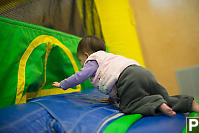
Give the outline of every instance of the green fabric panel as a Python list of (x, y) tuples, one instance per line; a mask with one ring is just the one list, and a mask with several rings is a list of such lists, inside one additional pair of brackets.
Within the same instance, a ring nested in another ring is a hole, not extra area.
[(24, 94), (27, 92), (33, 92), (38, 91), (38, 90), (42, 85), (42, 84), (44, 81), (44, 76), (45, 60), (46, 48), (46, 44), (43, 44), (34, 49), (32, 53), (28, 59), (26, 66), (25, 79), (26, 79), (25, 83)]
[[(49, 35), (57, 39), (70, 50), (80, 71), (81, 66), (76, 56), (76, 49), (79, 42), (81, 38), (61, 32), (50, 29), (44, 27), (22, 22), (6, 18), (0, 17), (0, 59), (1, 63), (0, 76), (0, 81), (1, 85), (0, 90), (0, 108), (10, 105), (14, 104), (17, 90), (18, 74), (19, 62), (22, 56), (31, 42), (37, 37), (41, 35)], [(25, 77), (25, 88), (23, 94), (27, 92), (34, 92), (38, 90), (41, 86), (44, 81), (45, 60), (46, 48), (46, 44), (42, 44), (33, 50), (26, 64)], [(75, 72), (70, 61), (68, 57), (60, 47), (53, 45), (53, 47), (48, 58), (47, 65), (46, 79), (46, 83), (43, 89), (51, 89), (52, 81), (60, 81), (70, 76)], [(92, 86), (88, 80), (82, 83), (82, 89), (91, 88)]]
[(132, 115), (126, 115), (124, 116), (119, 118), (108, 125), (103, 132), (104, 133), (126, 133), (126, 132), (131, 125), (135, 122), (141, 118), (142, 118), (142, 115), (140, 114), (134, 114)]
[[(189, 117), (199, 117), (199, 113), (193, 112), (189, 114)], [(186, 133), (186, 126), (185, 126), (182, 132), (182, 133)], [(194, 101), (199, 104), (199, 100), (195, 99)]]

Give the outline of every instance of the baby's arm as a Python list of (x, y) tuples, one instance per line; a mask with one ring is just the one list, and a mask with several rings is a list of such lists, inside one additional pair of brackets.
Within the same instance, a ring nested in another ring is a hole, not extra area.
[(59, 87), (60, 87), (65, 90), (69, 88), (71, 88), (79, 84), (80, 84), (89, 78), (94, 76), (98, 68), (98, 65), (96, 61), (88, 61), (85, 65), (80, 71), (81, 72), (77, 72), (68, 78), (67, 78), (63, 80), (59, 83), (57, 82), (53, 82), (52, 86)]

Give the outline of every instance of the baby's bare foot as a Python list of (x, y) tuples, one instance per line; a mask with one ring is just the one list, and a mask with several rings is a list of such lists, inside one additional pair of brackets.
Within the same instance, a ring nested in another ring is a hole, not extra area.
[(192, 111), (195, 112), (199, 113), (199, 104), (194, 101), (193, 100), (192, 107)]
[(171, 116), (176, 115), (176, 112), (171, 109), (173, 108), (170, 108), (167, 104), (163, 103), (160, 107), (160, 109), (159, 107), (160, 111), (168, 116)]

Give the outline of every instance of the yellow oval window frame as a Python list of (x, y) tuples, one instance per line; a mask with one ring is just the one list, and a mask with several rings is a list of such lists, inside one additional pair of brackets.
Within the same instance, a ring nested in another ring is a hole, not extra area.
[[(21, 59), (20, 60), (18, 72), (18, 73), (17, 92), (15, 102), (15, 104), (26, 103), (26, 99), (27, 95), (28, 94), (22, 95), (24, 90), (25, 84), (25, 74), (26, 64), (29, 57), (35, 48), (42, 44), (46, 43), (47, 45), (46, 53), (45, 58), (45, 77), (44, 82), (39, 90), (40, 91), (44, 86), (46, 82), (46, 69), (47, 59), (51, 50), (53, 45), (56, 45), (60, 47), (66, 54), (69, 58), (71, 62), (75, 72), (78, 72), (79, 70), (72, 54), (70, 50), (57, 39), (54, 37), (47, 35), (41, 35), (37, 37), (36, 37), (30, 44), (24, 53)], [(82, 90), (81, 89), (81, 85), (77, 85), (77, 89), (70, 89), (66, 91), (63, 90), (59, 88), (60, 89), (48, 89), (42, 90), (44, 94), (40, 94), (36, 96), (43, 96), (51, 93), (54, 94), (68, 93), (78, 91)]]

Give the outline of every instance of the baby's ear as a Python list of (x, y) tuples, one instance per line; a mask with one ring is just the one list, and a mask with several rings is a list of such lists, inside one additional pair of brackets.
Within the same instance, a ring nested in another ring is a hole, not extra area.
[(88, 56), (89, 58), (90, 54), (86, 52), (84, 53), (87, 58)]

